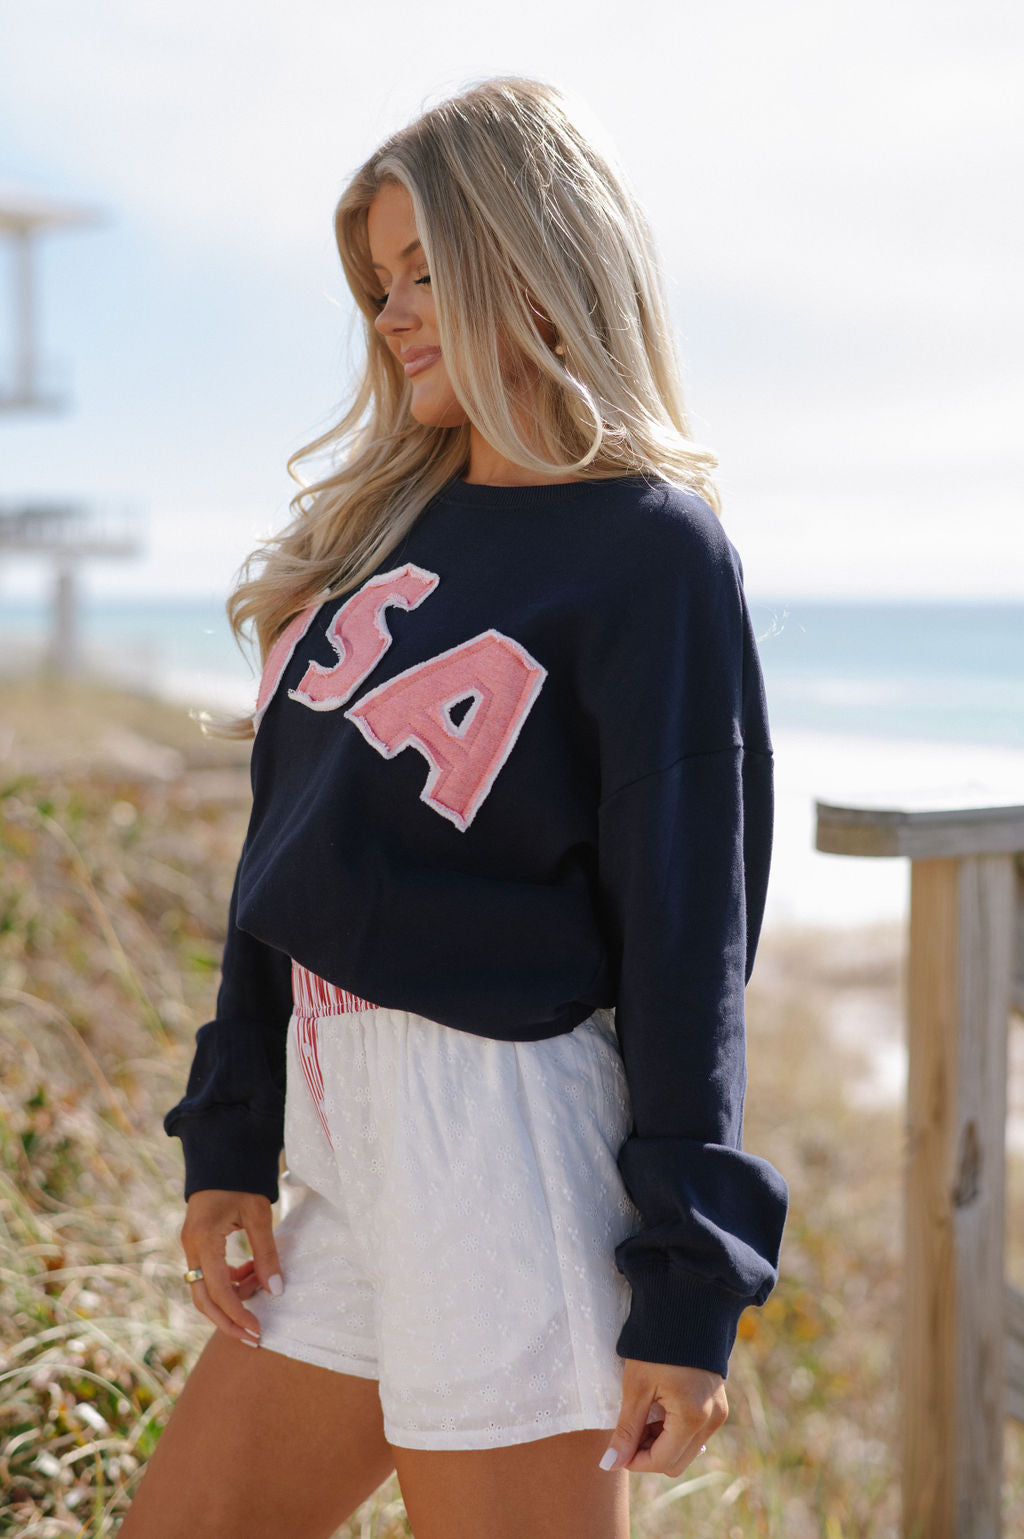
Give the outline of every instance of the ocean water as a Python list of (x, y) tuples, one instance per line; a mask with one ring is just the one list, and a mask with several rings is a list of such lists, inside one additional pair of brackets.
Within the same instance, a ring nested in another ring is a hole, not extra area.
[[(766, 922), (851, 923), (899, 917), (906, 911), (907, 862), (822, 855), (814, 850), (815, 800), (911, 805), (915, 797), (945, 798), (950, 805), (1024, 804), (1024, 602), (951, 602), (776, 599), (748, 596), (764, 672), (776, 759), (777, 808), (772, 880)], [(187, 704), (242, 710), (255, 703), (255, 672), (234, 643), (219, 599), (85, 600), (80, 611), (80, 654), (90, 668)], [(48, 644), (49, 615), (43, 602), (0, 596), (0, 671), (31, 665)]]
[[(753, 599), (749, 603), (765, 678), (773, 730), (1024, 748), (1024, 602), (890, 602)], [(246, 704), (256, 692), (255, 676), (232, 637), (219, 599), (101, 600), (84, 599), (80, 612), (81, 653), (89, 665), (120, 679), (148, 682), (161, 693), (202, 703)], [(50, 617), (44, 602), (0, 596), (0, 669), (39, 654), (48, 641)]]
[(1024, 603), (796, 601), (786, 604), (752, 600), (750, 606), (766, 681), (772, 720), (780, 729), (1024, 748)]

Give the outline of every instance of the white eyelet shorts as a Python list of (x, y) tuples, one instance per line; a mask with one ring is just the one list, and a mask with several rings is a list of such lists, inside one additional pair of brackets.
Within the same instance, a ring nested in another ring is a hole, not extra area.
[(614, 1247), (640, 1225), (615, 1161), (631, 1122), (629, 1096), (611, 1013), (601, 1010), (566, 1035), (518, 1044), (476, 1036), (401, 1010), (372, 1006), (294, 965), (294, 1010), (289, 1027), (282, 1216), (275, 1233), (286, 1287), (281, 1298), (258, 1292), (248, 1304), (261, 1321), (262, 1347), (343, 1373), (378, 1379), (386, 1439), (395, 1446), (426, 1449), (472, 1449), (518, 1443), (582, 1428), (614, 1429), (620, 1408), (623, 1361), (614, 1347), (629, 1307), (630, 1289), (614, 1263)]

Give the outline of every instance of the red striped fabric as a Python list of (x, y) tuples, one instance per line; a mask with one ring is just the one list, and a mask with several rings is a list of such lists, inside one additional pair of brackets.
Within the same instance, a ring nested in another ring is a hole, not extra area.
[(347, 990), (341, 989), (302, 966), (293, 959), (291, 973), (293, 1003), (300, 1060), (304, 1076), (321, 1125), (329, 1143), (331, 1136), (325, 1110), (324, 1082), (319, 1057), (318, 1027), (321, 1020), (327, 1017), (378, 1007)]
[(300, 1059), (305, 1078), (321, 1124), (330, 1144), (331, 1137), (324, 1106), (324, 1087), (318, 1052), (318, 1021), (314, 1015), (296, 1015), (296, 1026)]
[(372, 1003), (349, 991), (342, 989), (313, 973), (293, 960), (291, 973), (294, 1010), (297, 1016), (315, 1018), (378, 1008)]

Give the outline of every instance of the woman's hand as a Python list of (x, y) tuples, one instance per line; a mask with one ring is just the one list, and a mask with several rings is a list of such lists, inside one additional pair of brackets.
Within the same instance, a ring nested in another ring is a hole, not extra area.
[[(601, 1467), (624, 1468), (637, 1473), (656, 1473), (679, 1476), (702, 1449), (710, 1435), (724, 1423), (729, 1412), (724, 1377), (709, 1370), (625, 1359), (620, 1418)], [(656, 1400), (665, 1417), (647, 1422), (651, 1406)], [(614, 1452), (616, 1462), (604, 1464)]]
[[(241, 1303), (261, 1287), (275, 1296), (283, 1292), (283, 1280), (273, 1236), (271, 1204), (264, 1195), (211, 1189), (193, 1193), (188, 1202), (181, 1240), (189, 1269), (200, 1268), (204, 1277), (190, 1285), (195, 1306), (222, 1331), (251, 1345), (258, 1344), (260, 1333), (259, 1321)], [(253, 1257), (236, 1268), (228, 1265), (226, 1258), (226, 1236), (240, 1228), (247, 1234)]]

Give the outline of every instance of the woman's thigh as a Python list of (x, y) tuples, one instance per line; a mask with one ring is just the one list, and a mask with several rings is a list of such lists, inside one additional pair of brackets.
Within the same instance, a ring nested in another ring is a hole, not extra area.
[(215, 1330), (190, 1375), (148, 1465), (137, 1494), (119, 1532), (121, 1539), (282, 1539), (324, 1539), (391, 1474), (394, 1456), (384, 1437), (377, 1382), (310, 1365), (262, 1348), (251, 1349)]
[(628, 1472), (602, 1472), (598, 1462), (608, 1446), (608, 1431), (577, 1431), (519, 1444), (481, 1450), (445, 1451), (391, 1448), (414, 1539), (565, 1539), (629, 1539)]

